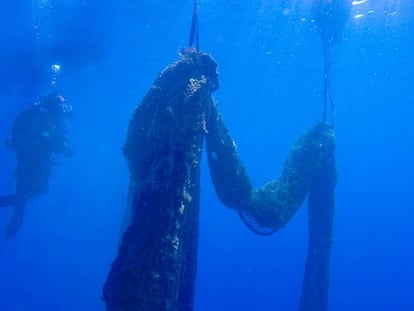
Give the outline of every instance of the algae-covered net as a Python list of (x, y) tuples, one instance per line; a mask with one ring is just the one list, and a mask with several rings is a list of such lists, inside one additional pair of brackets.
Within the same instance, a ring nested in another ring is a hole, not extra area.
[(239, 213), (240, 217), (247, 227), (256, 234), (258, 235), (265, 236), (271, 235), (277, 231), (278, 230), (270, 227), (260, 225), (257, 220), (252, 214), (247, 211), (240, 211)]

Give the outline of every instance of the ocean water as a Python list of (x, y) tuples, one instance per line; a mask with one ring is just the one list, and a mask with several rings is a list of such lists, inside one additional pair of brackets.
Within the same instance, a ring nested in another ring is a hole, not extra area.
[[(0, 2), (0, 141), (8, 138), (14, 117), (26, 106), (49, 91), (51, 81), (56, 78), (56, 87), (74, 107), (73, 116), (68, 123), (69, 139), (75, 150), (75, 157), (61, 160), (52, 173), (49, 193), (28, 201), (24, 224), (15, 239), (0, 238), (0, 311), (56, 310), (103, 310), (102, 287), (117, 251), (122, 216), (125, 209), (129, 175), (121, 150), (133, 110), (148, 90), (156, 76), (166, 65), (178, 59), (178, 49), (187, 46), (193, 1), (173, 0), (132, 1), (22, 0)], [(338, 175), (334, 239), (332, 252), (329, 311), (414, 310), (414, 245), (414, 205), (413, 201), (414, 151), (414, 107), (414, 2), (407, 0), (355, 0), (341, 39), (334, 48), (332, 68), (332, 92), (336, 108), (336, 134)], [(200, 0), (200, 48), (214, 56), (220, 68), (220, 88), (214, 95), (225, 122), (237, 144), (239, 153), (256, 187), (278, 176), (291, 145), (299, 135), (321, 119), (323, 64), (321, 41), (312, 19), (309, 0), (262, 0), (236, 1)], [(307, 246), (307, 217), (305, 204), (286, 227), (270, 237), (255, 236), (241, 221), (237, 214), (220, 204), (213, 190), (207, 164), (202, 161), (200, 237), (195, 311), (220, 310), (296, 310), (299, 301)], [(14, 192), (15, 155), (0, 145), (0, 195)], [(0, 208), (0, 232), (6, 227), (11, 209)], [(61, 65), (60, 74), (54, 77), (50, 70), (52, 63)]]

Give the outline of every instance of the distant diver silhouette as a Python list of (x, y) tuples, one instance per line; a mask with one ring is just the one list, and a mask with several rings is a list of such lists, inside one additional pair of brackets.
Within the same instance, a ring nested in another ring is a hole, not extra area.
[(64, 102), (64, 98), (55, 92), (50, 95), (43, 97), (37, 102), (28, 107), (19, 114), (13, 122), (11, 138), (7, 140), (6, 144), (9, 149), (16, 153), (17, 165), (15, 172), (16, 182), (16, 193), (12, 195), (0, 196), (0, 207), (11, 206), (13, 207), (12, 215), (6, 230), (6, 238), (11, 238), (15, 236), (23, 221), (25, 205), (26, 201), (35, 196), (48, 192), (49, 186), (49, 179), (51, 168), (57, 161), (56, 155), (60, 154), (67, 156), (71, 155), (73, 151), (66, 139), (66, 127), (63, 119), (71, 114), (72, 107)]
[[(203, 143), (205, 138), (211, 175), (218, 197), (228, 207), (247, 213), (261, 226), (275, 230), (284, 226), (300, 206), (308, 193), (313, 193), (309, 200), (319, 201), (319, 192), (330, 191), (335, 179), (334, 140), (330, 125), (319, 124), (301, 137), (293, 147), (280, 178), (257, 189), (253, 189), (244, 167), (237, 155), (235, 144), (217, 111), (211, 95), (218, 87), (217, 65), (210, 55), (191, 49), (181, 52), (181, 60), (170, 65), (160, 73), (142, 102), (136, 109), (130, 124), (124, 149), (131, 175), (131, 218), (120, 244), (117, 257), (113, 263), (103, 290), (103, 298), (109, 311), (155, 310), (178, 311), (193, 311), (198, 235), (200, 161)], [(323, 208), (324, 202), (317, 202), (310, 214), (310, 230), (312, 235), (330, 224), (324, 224), (320, 229), (316, 213)], [(307, 269), (314, 276), (327, 267), (321, 267), (316, 254)], [(329, 185), (323, 185), (325, 178), (329, 178)], [(323, 232), (315, 240), (323, 239)]]

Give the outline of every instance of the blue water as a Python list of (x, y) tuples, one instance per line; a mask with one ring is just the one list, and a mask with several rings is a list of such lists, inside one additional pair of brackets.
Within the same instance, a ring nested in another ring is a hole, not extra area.
[[(128, 123), (134, 108), (145, 94), (159, 71), (177, 58), (177, 50), (187, 44), (192, 4), (190, 0), (163, 1), (159, 0), (122, 1), (106, 4), (96, 0), (36, 1), (0, 1), (0, 140), (9, 137), (12, 121), (19, 111), (50, 89), (50, 64), (61, 64), (61, 73), (56, 79), (58, 89), (74, 107), (73, 116), (68, 125), (76, 156), (63, 160), (53, 173), (49, 194), (32, 199), (28, 204), (25, 221), (17, 237), (12, 240), (0, 239), (0, 310), (11, 311), (52, 310), (104, 310), (101, 295), (102, 286), (116, 253), (122, 216), (125, 206), (129, 175), (121, 151)], [(336, 127), (338, 171), (337, 196), (329, 305), (331, 311), (414, 310), (414, 224), (413, 198), (414, 154), (414, 92), (414, 2), (399, 0), (368, 0), (354, 6), (341, 40), (334, 49), (332, 87), (337, 110)], [(203, 50), (213, 54), (220, 67), (220, 89), (214, 94), (227, 125), (237, 143), (239, 153), (255, 186), (277, 177), (291, 145), (298, 135), (320, 120), (322, 111), (322, 46), (310, 14), (310, 0), (274, 0), (236, 1), (200, 0), (200, 43)], [(285, 228), (270, 237), (257, 237), (246, 228), (235, 212), (224, 207), (217, 199), (211, 184), (207, 165), (203, 162), (200, 242), (196, 302), (196, 311), (223, 310), (296, 310), (300, 295), (307, 240), (306, 204)], [(15, 159), (12, 153), (0, 147), (0, 194), (13, 192)], [(4, 207), (0, 212), (0, 231), (4, 230), (11, 212)]]

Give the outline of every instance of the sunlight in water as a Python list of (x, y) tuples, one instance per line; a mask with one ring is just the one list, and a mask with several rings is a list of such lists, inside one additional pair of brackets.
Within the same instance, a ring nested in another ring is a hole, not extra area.
[(369, 15), (374, 14), (379, 15), (392, 16), (396, 15), (401, 12), (401, 0), (355, 0), (352, 2), (353, 10), (352, 14), (355, 19), (361, 19), (366, 17)]
[[(397, 15), (401, 12), (402, 6), (402, 0), (352, 0), (352, 15), (354, 19), (362, 19), (372, 14), (384, 16), (392, 16)], [(299, 8), (311, 7), (312, 3), (316, 1), (324, 1), (328, 2), (335, 1), (344, 1), (342, 0), (292, 0), (287, 2), (280, 0), (261, 0), (261, 12), (268, 12), (280, 7), (282, 3), (285, 7), (281, 10), (283, 15), (287, 16), (294, 12)]]

